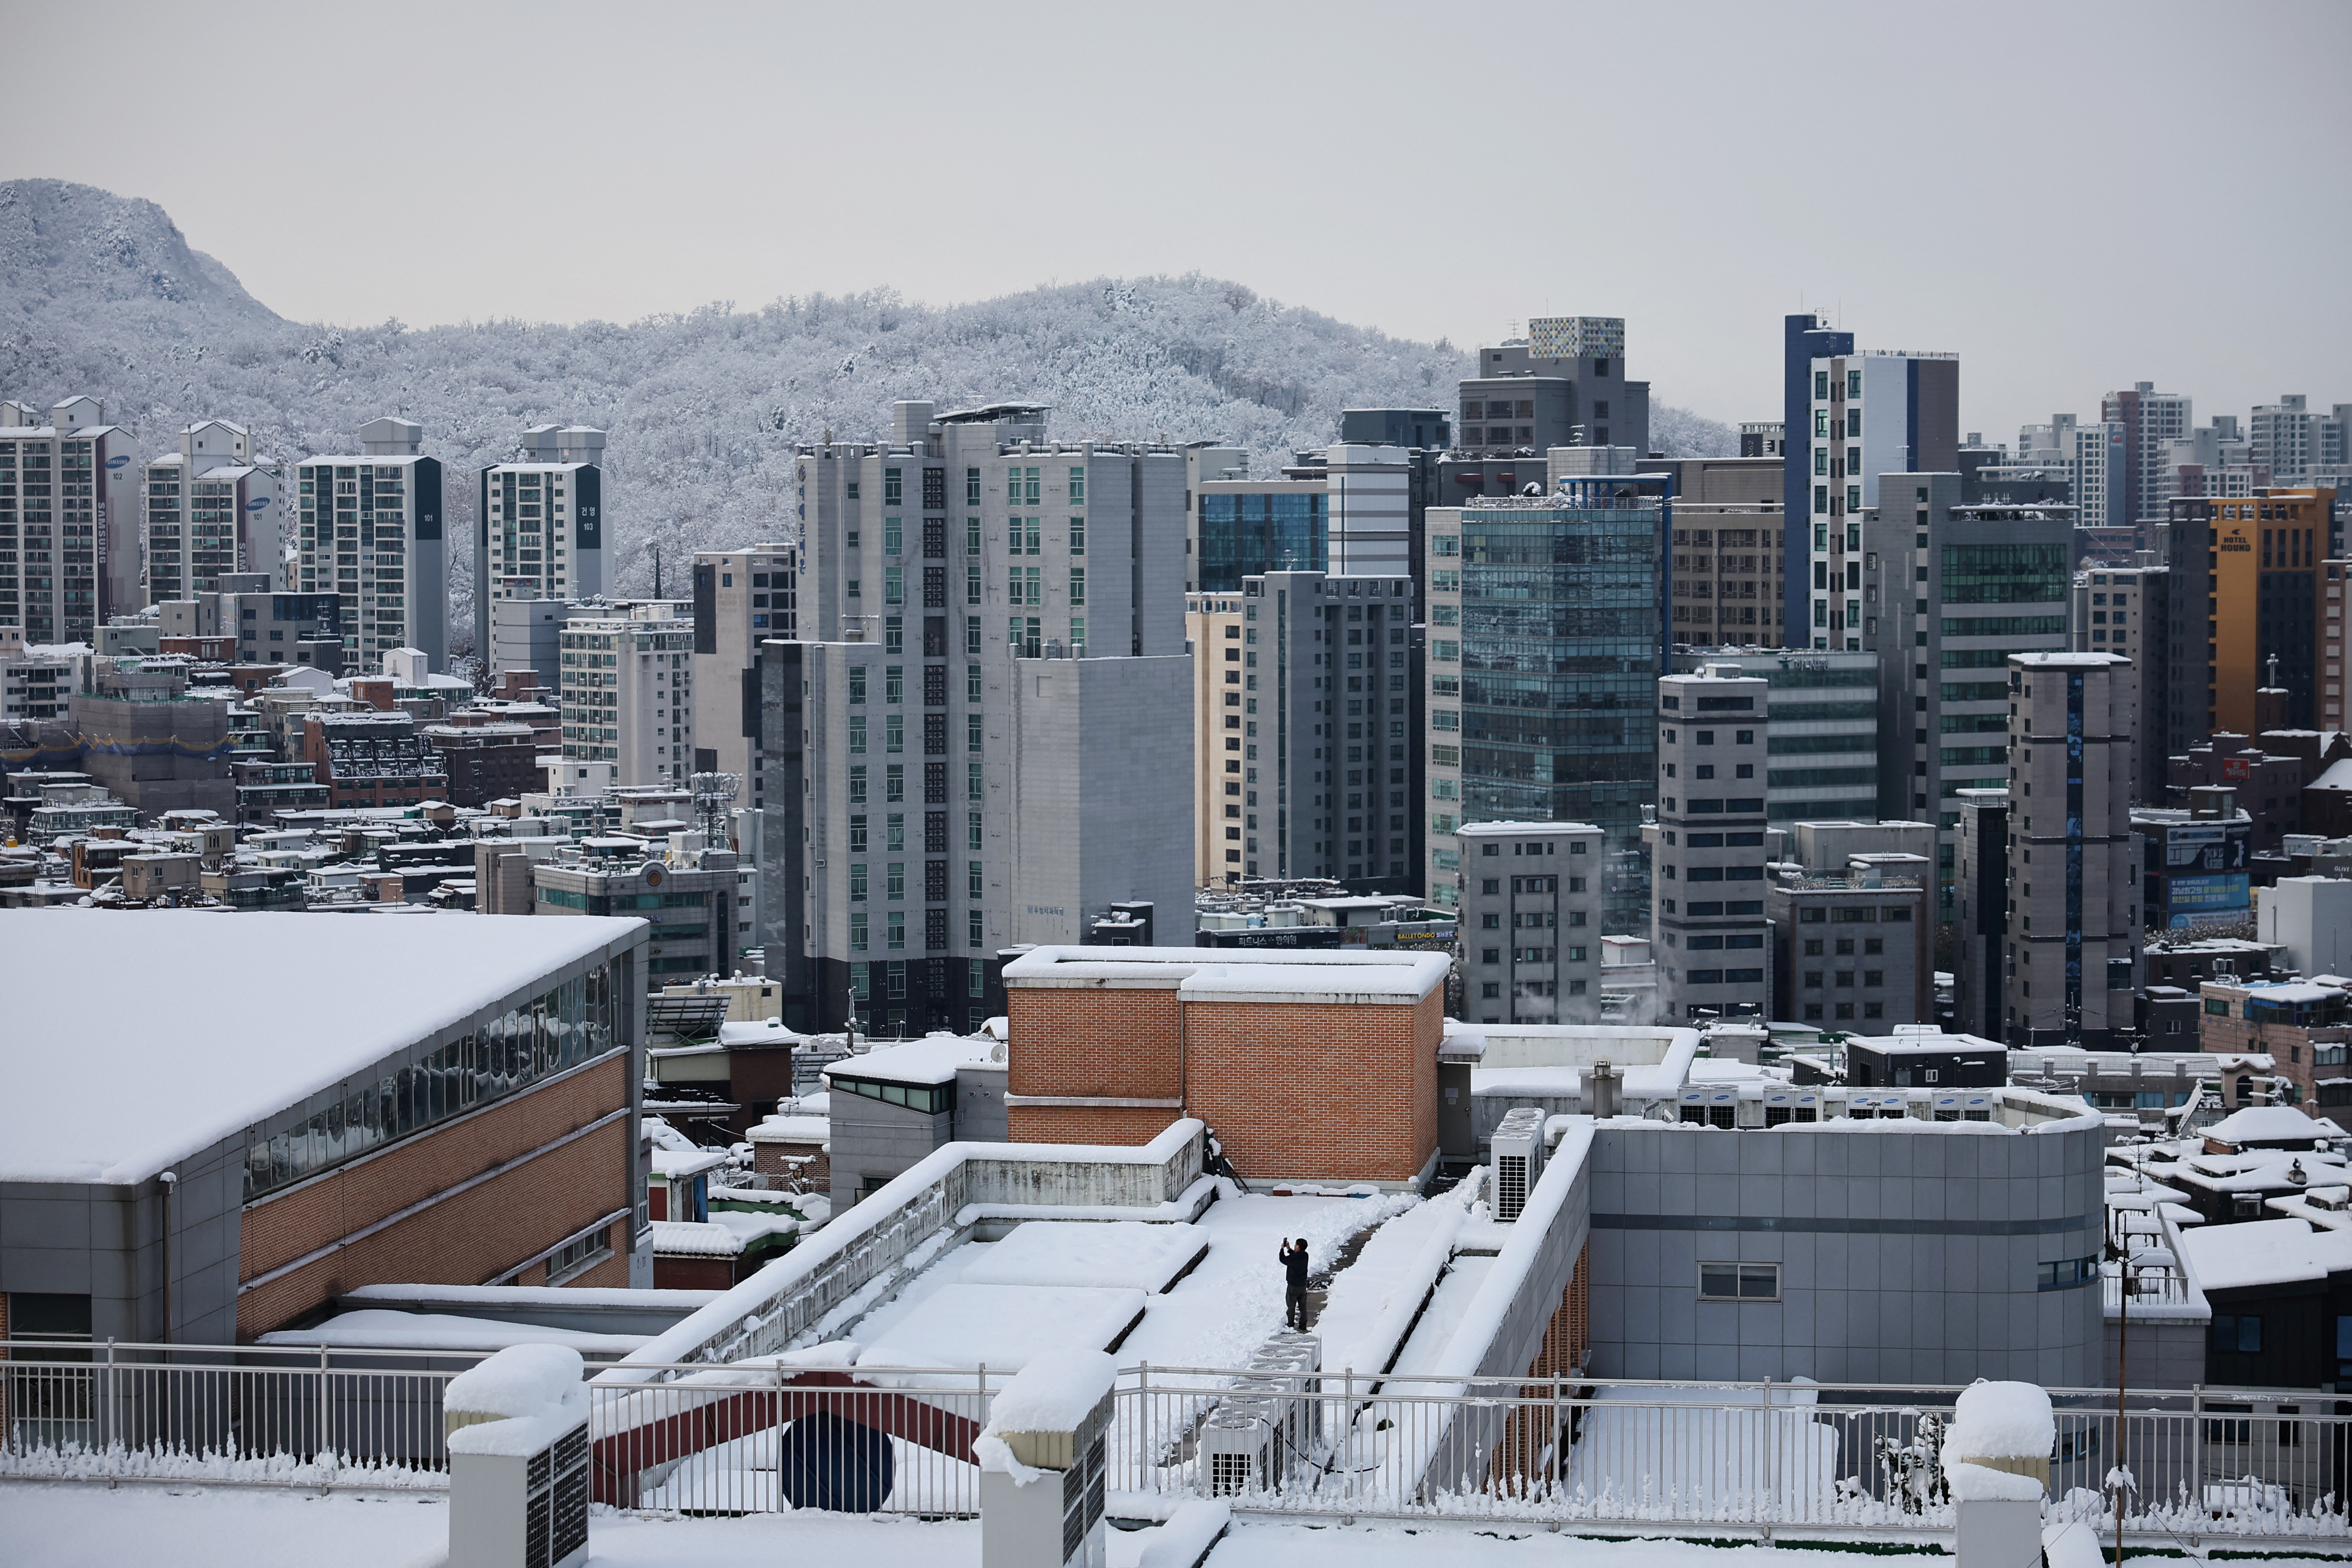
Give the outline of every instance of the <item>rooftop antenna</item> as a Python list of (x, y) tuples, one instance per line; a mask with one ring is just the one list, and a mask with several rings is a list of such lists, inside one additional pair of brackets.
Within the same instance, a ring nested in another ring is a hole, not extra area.
[(737, 798), (741, 781), (740, 775), (717, 772), (698, 772), (689, 777), (689, 790), (693, 808), (707, 847), (732, 841), (732, 836), (723, 831), (727, 812)]

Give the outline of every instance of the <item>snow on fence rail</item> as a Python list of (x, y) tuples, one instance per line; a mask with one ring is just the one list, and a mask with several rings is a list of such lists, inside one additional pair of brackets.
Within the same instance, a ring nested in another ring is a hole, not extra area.
[[(1579, 1529), (1666, 1525), (1755, 1535), (1913, 1535), (1952, 1528), (1940, 1460), (1942, 1427), (1959, 1391), (1801, 1384), (1696, 1385), (1514, 1376), (1288, 1375), (1142, 1365), (1122, 1373), (1107, 1458), (1113, 1514), (1157, 1518), (1187, 1498), (1215, 1497), (1241, 1511), (1321, 1516), (1496, 1518)], [(451, 1353), (14, 1343), (0, 1345), (0, 1478), (195, 1480), (309, 1488), (446, 1487), (442, 1389), (478, 1356)], [(751, 1513), (808, 1506), (933, 1515), (976, 1513), (980, 1489), (971, 1448), (1005, 1374), (827, 1366), (789, 1356), (731, 1365), (632, 1364), (658, 1381), (592, 1382), (591, 1439), (596, 1495), (607, 1501), (700, 1513)], [(2051, 1516), (2112, 1521), (2111, 1471), (2126, 1473), (2126, 1532), (2136, 1539), (2270, 1538), (2352, 1545), (2346, 1506), (2352, 1420), (2311, 1394), (2210, 1390), (2133, 1398), (2119, 1446), (2112, 1391), (2056, 1390)]]

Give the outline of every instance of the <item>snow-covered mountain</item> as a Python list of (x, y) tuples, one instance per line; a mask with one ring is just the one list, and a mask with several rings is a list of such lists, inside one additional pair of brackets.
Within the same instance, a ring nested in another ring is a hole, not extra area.
[[(255, 300), (220, 263), (192, 249), (161, 207), (79, 184), (30, 179), (0, 183), (0, 394), (44, 407), (71, 393), (89, 393), (160, 450), (193, 418), (223, 417), (255, 428), (258, 450), (284, 459), (350, 450), (359, 423), (391, 412), (423, 423), (428, 452), (454, 469), (448, 512), (454, 538), (469, 537), (474, 496), (463, 475), (518, 454), (520, 431), (539, 423), (588, 423), (608, 430), (606, 497), (616, 592), (650, 588), (652, 546), (675, 568), (691, 552), (786, 535), (793, 507), (791, 445), (830, 429), (844, 439), (881, 434), (893, 399), (927, 398), (945, 407), (1014, 398), (1051, 403), (1055, 434), (1223, 439), (1251, 449), (1257, 472), (1334, 438), (1342, 406), (1451, 406), (1472, 357), (1449, 344), (1405, 341), (1260, 297), (1238, 284), (1196, 277), (1095, 280), (948, 308), (910, 304), (887, 288), (848, 297), (785, 298), (744, 312), (724, 304), (627, 324), (535, 325), (506, 320), (412, 329), (395, 320), (358, 330), (292, 324)], [(1677, 455), (1736, 451), (1730, 427), (1663, 404), (1653, 410), (1654, 443)], [(451, 626), (469, 623), (468, 552), (455, 550)]]

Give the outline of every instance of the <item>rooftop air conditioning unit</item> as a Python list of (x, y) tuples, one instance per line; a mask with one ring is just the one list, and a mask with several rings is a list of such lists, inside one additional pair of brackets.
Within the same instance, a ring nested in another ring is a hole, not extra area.
[(1492, 1134), (1494, 1213), (1498, 1221), (1516, 1221), (1520, 1216), (1533, 1187), (1540, 1176), (1544, 1155), (1544, 1113), (1537, 1107), (1520, 1106), (1507, 1113)]
[(1273, 1479), (1279, 1402), (1238, 1386), (1221, 1399), (1203, 1425), (1199, 1441), (1200, 1476), (1208, 1496), (1223, 1496), (1265, 1490)]
[(1286, 1330), (1271, 1337), (1252, 1358), (1250, 1370), (1254, 1379), (1263, 1376), (1281, 1396), (1275, 1402), (1280, 1416), (1276, 1429), (1281, 1447), (1275, 1456), (1276, 1480), (1285, 1479), (1300, 1465), (1311, 1466), (1324, 1429), (1320, 1377), (1320, 1342), (1318, 1336)]

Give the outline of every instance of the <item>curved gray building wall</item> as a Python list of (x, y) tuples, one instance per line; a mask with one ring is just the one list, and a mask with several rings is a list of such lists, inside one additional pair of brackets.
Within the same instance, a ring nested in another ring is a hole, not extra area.
[[(1909, 1122), (1872, 1130), (1794, 1127), (1738, 1131), (1664, 1124), (1601, 1126), (1594, 1143), (1591, 1241), (1591, 1371), (1633, 1378), (1809, 1379), (1921, 1387), (1990, 1378), (2081, 1387), (2101, 1380), (2101, 1312), (2096, 1283), (2041, 1289), (2039, 1264), (2096, 1256), (2102, 1244), (2102, 1134), (2095, 1127), (2027, 1134)], [(1701, 1301), (1700, 1262), (1779, 1263), (1777, 1301)]]

